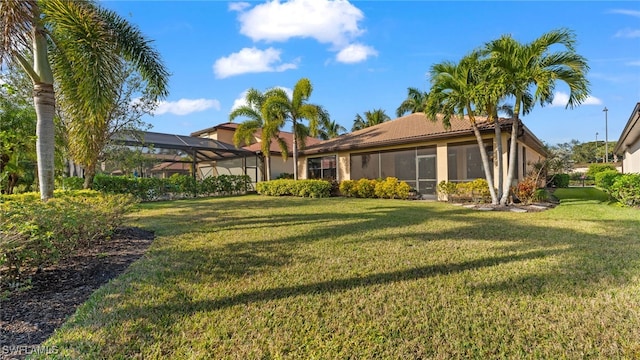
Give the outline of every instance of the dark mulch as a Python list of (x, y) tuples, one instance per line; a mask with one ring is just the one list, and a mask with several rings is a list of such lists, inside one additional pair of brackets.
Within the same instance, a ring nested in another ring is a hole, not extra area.
[(24, 290), (14, 292), (5, 299), (0, 301), (0, 358), (20, 358), (34, 349), (45, 340), (98, 288), (125, 271), (130, 264), (142, 256), (154, 239), (154, 233), (136, 228), (119, 229), (112, 235), (111, 240), (101, 242), (55, 265), (44, 269), (31, 277), (31, 284)]

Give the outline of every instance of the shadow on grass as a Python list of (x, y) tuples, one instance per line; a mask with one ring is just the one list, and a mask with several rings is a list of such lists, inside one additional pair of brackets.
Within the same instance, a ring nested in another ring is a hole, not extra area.
[[(383, 233), (387, 229), (398, 229), (400, 235), (413, 241), (440, 241), (459, 242), (477, 241), (498, 242), (489, 248), (493, 255), (450, 263), (419, 266), (404, 270), (374, 273), (360, 277), (353, 277), (265, 289), (237, 289), (240, 293), (201, 300), (192, 300), (179, 286), (172, 290), (174, 294), (160, 305), (150, 304), (136, 306), (127, 303), (115, 310), (118, 316), (136, 317), (146, 326), (157, 329), (151, 337), (156, 341), (171, 330), (162, 325), (176, 323), (186, 315), (202, 311), (216, 311), (235, 306), (308, 295), (342, 292), (357, 288), (418, 280), (440, 275), (451, 275), (466, 271), (479, 271), (530, 260), (541, 261), (552, 259), (552, 266), (539, 265), (535, 273), (514, 273), (505, 280), (503, 275), (497, 282), (483, 279), (467, 286), (470, 292), (521, 294), (592, 294), (597, 291), (627, 284), (640, 268), (640, 244), (637, 238), (640, 221), (632, 218), (620, 219), (614, 218), (584, 219), (578, 206), (575, 211), (575, 221), (587, 222), (602, 232), (556, 224), (541, 214), (490, 214), (437, 203), (394, 202), (381, 206), (379, 201), (333, 199), (312, 200), (306, 199), (249, 197), (237, 199), (198, 200), (167, 204), (153, 204), (150, 208), (166, 207), (174, 212), (144, 217), (142, 224), (164, 224), (172, 235), (251, 228), (276, 235), (229, 241), (196, 249), (181, 249), (179, 243), (154, 249), (147, 260), (161, 271), (156, 279), (134, 278), (128, 286), (133, 287), (146, 282), (154, 285), (192, 283), (221, 279), (231, 280), (264, 271), (276, 271), (294, 261), (314, 262), (296, 249), (309, 243), (345, 237), (342, 241), (372, 244), (397, 240), (399, 235)], [(277, 236), (279, 229), (309, 223), (294, 235)], [(441, 230), (431, 229), (428, 225), (432, 219), (454, 225)], [(592, 197), (574, 199), (575, 205), (594, 206)], [(343, 211), (342, 207), (346, 202), (359, 208), (358, 212)], [(311, 212), (305, 207), (317, 207), (323, 205), (319, 211)], [(372, 236), (358, 236), (365, 231)], [(135, 337), (129, 341), (136, 343)]]

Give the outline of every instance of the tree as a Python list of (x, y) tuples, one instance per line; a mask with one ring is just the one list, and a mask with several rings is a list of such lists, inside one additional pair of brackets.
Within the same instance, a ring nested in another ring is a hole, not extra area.
[(390, 120), (390, 118), (383, 109), (375, 109), (371, 111), (366, 111), (364, 114), (364, 119), (360, 114), (356, 114), (352, 128), (352, 132), (383, 123)]
[[(295, 84), (291, 98), (288, 95), (282, 88), (275, 88), (271, 89), (265, 94), (266, 98), (262, 108), (262, 116), (269, 121), (283, 126), (286, 121), (291, 122), (293, 135), (293, 145), (294, 179), (298, 180), (298, 149), (304, 147), (306, 135), (317, 136), (320, 123), (329, 119), (329, 113), (321, 106), (308, 103), (309, 98), (313, 90), (310, 80), (306, 78), (302, 78)], [(305, 120), (309, 122), (307, 127), (301, 122)]]
[(402, 116), (407, 113), (424, 112), (429, 94), (428, 92), (423, 92), (416, 88), (409, 87), (407, 97), (400, 105), (396, 110), (396, 114), (398, 117)]
[[(520, 113), (527, 114), (537, 101), (542, 106), (552, 103), (554, 96), (553, 92), (557, 81), (563, 81), (569, 88), (569, 97), (566, 108), (573, 108), (586, 99), (589, 93), (589, 83), (585, 76), (589, 68), (586, 59), (575, 52), (575, 36), (571, 31), (564, 29), (549, 31), (528, 44), (520, 44), (509, 35), (505, 35), (485, 45), (484, 53), (489, 55), (499, 71), (499, 82), (505, 86), (504, 97), (510, 96), (514, 99), (513, 118), (511, 133), (510, 153), (508, 165), (508, 173), (500, 203), (506, 204), (509, 193), (509, 188), (515, 175), (516, 163), (516, 151), (517, 137), (520, 120)], [(551, 51), (554, 46), (564, 46), (564, 51)], [(535, 92), (531, 93), (533, 87)]]
[(334, 120), (333, 121), (321, 121), (319, 132), (319, 139), (326, 140), (334, 138), (344, 134), (347, 130), (343, 126), (339, 124)]
[(456, 63), (447, 61), (433, 65), (430, 71), (432, 84), (425, 112), (427, 117), (432, 121), (442, 121), (445, 127), (450, 127), (450, 121), (453, 116), (468, 118), (478, 144), (486, 180), (488, 181), (492, 203), (497, 205), (498, 201), (494, 186), (493, 177), (488, 154), (478, 127), (476, 121), (477, 106), (483, 104), (479, 100), (484, 83), (480, 80), (484, 79), (479, 75), (482, 69), (480, 62), (480, 53), (473, 52)]
[(84, 119), (87, 128), (95, 127), (102, 133), (108, 112), (116, 98), (117, 80), (117, 71), (121, 65), (121, 59), (131, 62), (149, 84), (154, 94), (158, 96), (166, 96), (168, 74), (162, 65), (157, 53), (137, 29), (113, 12), (102, 8), (89, 0), (8, 0), (0, 2), (0, 20), (2, 43), (0, 50), (0, 58), (5, 62), (20, 64), (33, 82), (33, 97), (37, 117), (36, 126), (36, 148), (41, 199), (45, 201), (53, 196), (54, 180), (54, 120), (56, 103), (55, 96), (57, 91), (70, 102), (64, 114), (73, 120)]
[(250, 144), (254, 142), (254, 136), (257, 131), (261, 131), (261, 150), (264, 155), (265, 165), (266, 181), (270, 180), (271, 172), (270, 150), (272, 141), (275, 140), (278, 144), (281, 150), (282, 156), (285, 161), (288, 157), (288, 147), (285, 141), (279, 137), (279, 132), (284, 123), (280, 118), (275, 117), (267, 118), (263, 117), (262, 109), (266, 99), (266, 95), (258, 90), (252, 88), (247, 91), (245, 98), (246, 104), (234, 109), (229, 116), (229, 121), (233, 121), (239, 117), (246, 117), (245, 121), (239, 124), (234, 134), (234, 143), (237, 148), (243, 144)]
[[(34, 167), (36, 161), (35, 148), (35, 112), (32, 106), (15, 92), (14, 88), (8, 83), (4, 83), (0, 90), (0, 193), (12, 194), (16, 185), (27, 177), (33, 179), (35, 174)], [(26, 181), (25, 185), (29, 186), (32, 181)]]

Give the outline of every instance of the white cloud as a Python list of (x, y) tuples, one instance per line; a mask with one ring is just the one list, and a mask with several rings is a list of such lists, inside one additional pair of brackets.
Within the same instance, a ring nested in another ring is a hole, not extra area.
[(357, 25), (364, 17), (362, 11), (346, 1), (312, 0), (293, 0), (282, 2), (275, 0), (258, 5), (247, 11), (240, 13), (239, 18), (241, 25), (240, 32), (255, 41), (279, 41), (283, 42), (295, 37), (304, 38), (313, 38), (319, 42), (332, 44), (338, 48), (342, 48), (365, 31)]
[(628, 15), (636, 17), (640, 17), (640, 11), (636, 10), (622, 9), (613, 9), (615, 10), (611, 10), (610, 13), (615, 13), (619, 14)]
[(237, 53), (233, 53), (227, 57), (223, 57), (219, 59), (214, 63), (213, 67), (216, 78), (224, 78), (236, 75), (247, 73), (274, 72), (282, 72), (291, 69), (296, 69), (299, 58), (290, 63), (282, 63), (280, 58), (281, 50), (275, 49), (271, 47), (265, 50), (261, 50), (253, 47), (251, 48), (244, 48)]
[[(568, 104), (569, 98), (569, 94), (562, 92), (555, 92), (553, 101), (551, 105), (553, 107), (564, 107)], [(601, 105), (602, 101), (597, 98), (592, 96), (588, 96), (586, 100), (581, 103), (581, 105)]]
[(632, 29), (626, 28), (628, 29), (619, 30), (614, 36), (614, 37), (633, 38), (639, 38), (640, 36), (640, 29)]
[(640, 66), (640, 60), (636, 61), (627, 62), (626, 65), (631, 66)]
[(244, 2), (233, 2), (229, 4), (228, 9), (230, 11), (236, 11), (240, 12), (251, 6), (250, 3)]
[(153, 111), (154, 115), (162, 115), (168, 113), (180, 116), (202, 111), (212, 108), (216, 110), (220, 110), (220, 102), (215, 99), (204, 99), (181, 99), (177, 101), (159, 101), (157, 108)]
[(378, 52), (372, 47), (360, 44), (352, 44), (342, 49), (342, 50), (337, 53), (336, 58), (337, 62), (348, 63), (356, 63), (361, 62), (365, 60), (370, 56), (377, 56)]

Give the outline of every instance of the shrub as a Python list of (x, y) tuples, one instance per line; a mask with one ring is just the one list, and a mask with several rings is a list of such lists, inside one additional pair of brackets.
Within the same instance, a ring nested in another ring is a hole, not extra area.
[(14, 197), (0, 205), (0, 267), (5, 273), (0, 273), (3, 278), (7, 275), (18, 277), (26, 270), (50, 265), (71, 254), (77, 249), (90, 246), (95, 241), (107, 238), (116, 227), (120, 226), (126, 213), (132, 210), (135, 201), (132, 195), (108, 195), (92, 191), (60, 192), (46, 202), (41, 202), (36, 194), (32, 197), (26, 196)]
[(375, 195), (375, 186), (377, 182), (376, 180), (363, 178), (356, 181), (356, 193), (357, 197), (364, 198), (373, 198)]
[(84, 186), (84, 179), (80, 177), (74, 177), (76, 176), (72, 177), (62, 177), (58, 179), (58, 187), (62, 188), (64, 190), (82, 190)]
[(441, 181), (437, 186), (437, 190), (438, 192), (446, 197), (448, 201), (453, 201), (454, 197), (458, 194), (458, 187), (456, 183), (452, 182), (445, 181)]
[(526, 204), (531, 203), (534, 198), (537, 188), (537, 182), (535, 177), (528, 176), (520, 182), (517, 185), (513, 191), (515, 195), (521, 202)]
[(474, 202), (488, 202), (490, 198), (490, 191), (486, 180), (479, 178), (469, 182), (460, 182), (458, 183), (442, 181), (439, 183), (437, 188), (440, 193), (447, 196), (448, 201), (459, 200), (470, 200)]
[(243, 193), (249, 190), (251, 186), (251, 180), (249, 176), (245, 175), (222, 175), (215, 177), (208, 177), (202, 180), (197, 181), (190, 176), (175, 174), (168, 179), (150, 178), (139, 178), (118, 176), (98, 175), (94, 178), (94, 189), (102, 192), (116, 194), (131, 194), (142, 201), (149, 201), (169, 198), (177, 198), (192, 197), (200, 195), (227, 195)]
[(609, 190), (610, 195), (617, 199), (621, 203), (628, 206), (640, 206), (640, 174), (622, 174), (615, 178), (615, 179)]
[(547, 182), (548, 186), (550, 186), (558, 188), (565, 188), (569, 187), (570, 180), (571, 178), (569, 174), (556, 174), (552, 176), (551, 176)]
[(616, 168), (613, 164), (607, 163), (599, 163), (595, 164), (591, 164), (588, 169), (585, 176), (589, 177), (594, 178), (596, 174), (604, 171), (611, 170), (616, 170)]
[(303, 180), (280, 179), (270, 181), (257, 183), (256, 189), (259, 194), (271, 196), (294, 196), (318, 198), (321, 197), (329, 197), (331, 191), (332, 185), (329, 181), (323, 180)]
[(601, 172), (596, 173), (595, 178), (595, 185), (600, 188), (607, 192), (608, 192), (616, 180), (618, 178), (622, 175), (616, 170), (606, 170)]
[(339, 185), (339, 189), (342, 196), (351, 197), (352, 197), (356, 196), (355, 191), (357, 184), (356, 186), (356, 181), (352, 180), (343, 180)]

